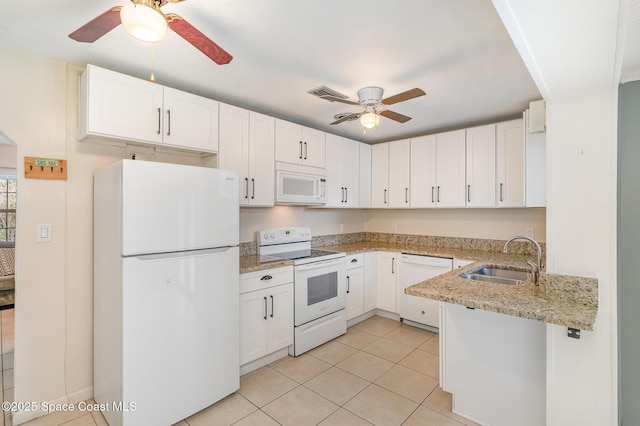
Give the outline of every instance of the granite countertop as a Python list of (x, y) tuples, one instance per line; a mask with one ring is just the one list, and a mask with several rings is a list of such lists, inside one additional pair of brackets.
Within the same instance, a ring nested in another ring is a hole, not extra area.
[[(407, 294), (544, 322), (584, 330), (593, 330), (598, 306), (598, 294), (597, 279), (546, 273), (541, 273), (538, 287), (528, 281), (515, 285), (497, 284), (466, 279), (458, 276), (464, 272), (485, 265), (504, 266), (516, 269), (529, 270), (526, 260), (534, 260), (531, 255), (509, 254), (480, 250), (393, 243), (381, 241), (365, 241), (359, 242), (330, 245), (319, 247), (326, 250), (343, 251), (349, 254), (374, 251), (391, 251), (440, 257), (467, 259), (476, 262), (469, 265), (416, 284), (404, 290)], [(240, 268), (242, 273), (291, 265), (291, 261), (276, 260), (261, 264), (259, 255), (241, 256)]]
[(245, 273), (263, 270), (268, 269), (277, 268), (285, 266), (293, 265), (293, 261), (289, 260), (285, 260), (274, 258), (268, 258), (267, 260), (265, 256), (255, 255), (244, 255), (240, 257), (240, 273)]

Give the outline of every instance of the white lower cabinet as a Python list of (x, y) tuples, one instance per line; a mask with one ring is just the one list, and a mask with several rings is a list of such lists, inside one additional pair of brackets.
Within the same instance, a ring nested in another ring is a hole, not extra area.
[(365, 307), (365, 312), (369, 312), (377, 308), (377, 252), (369, 252), (365, 254), (365, 299), (364, 303)]
[(377, 252), (377, 308), (393, 313), (398, 313), (397, 304), (397, 278), (399, 253), (389, 252)]
[(478, 423), (497, 426), (510, 425), (537, 426), (545, 424), (546, 389), (546, 325), (542, 322), (441, 302), (440, 353), (441, 370), (440, 380), (442, 389), (453, 394), (453, 411)]
[(293, 333), (294, 329), (293, 316), (293, 272), (291, 267), (286, 267), (241, 274), (240, 285), (240, 365), (250, 362), (293, 344)]
[(365, 313), (365, 261), (364, 254), (360, 253), (347, 256), (346, 284), (347, 298), (347, 321)]

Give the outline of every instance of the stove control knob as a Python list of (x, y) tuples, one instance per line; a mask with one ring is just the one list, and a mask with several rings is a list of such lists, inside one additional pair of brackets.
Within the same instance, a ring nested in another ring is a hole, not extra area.
[(275, 236), (272, 232), (272, 234), (270, 234), (270, 238), (273, 238), (271, 239), (275, 238)]
[(269, 238), (268, 234), (264, 233), (266, 234), (263, 234), (263, 239), (268, 239)]

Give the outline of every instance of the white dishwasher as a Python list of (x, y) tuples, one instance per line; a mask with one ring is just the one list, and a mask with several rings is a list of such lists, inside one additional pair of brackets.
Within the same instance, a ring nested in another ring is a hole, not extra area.
[(399, 314), (401, 319), (408, 320), (435, 328), (439, 328), (439, 302), (435, 300), (409, 295), (404, 293), (404, 289), (420, 282), (437, 276), (452, 270), (453, 262), (452, 258), (444, 258), (419, 255), (415, 255), (402, 253), (400, 257), (399, 268), (398, 300)]

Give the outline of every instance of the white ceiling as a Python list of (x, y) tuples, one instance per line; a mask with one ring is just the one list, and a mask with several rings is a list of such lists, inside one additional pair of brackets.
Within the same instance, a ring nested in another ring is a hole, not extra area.
[[(170, 30), (165, 40), (155, 46), (155, 74), (157, 82), (365, 142), (378, 142), (519, 116), (531, 100), (542, 98), (490, 0), (378, 0), (356, 1), (326, 0), (313, 2), (294, 0), (188, 0), (165, 6), (162, 10), (179, 14), (234, 56), (230, 64), (221, 66), (214, 63)], [(66, 0), (14, 0), (4, 2), (0, 16), (0, 44), (82, 66), (91, 63), (142, 78), (149, 78), (152, 61), (152, 47), (128, 36), (120, 26), (92, 44), (77, 43), (66, 35), (112, 6), (127, 4), (127, 0), (100, 0), (88, 1)], [(324, 85), (355, 98), (358, 89), (372, 84), (385, 88), (385, 97), (416, 87), (427, 91), (425, 96), (394, 105), (391, 110), (414, 118), (403, 125), (382, 117), (379, 128), (364, 134), (359, 122), (346, 122), (336, 126), (328, 126), (336, 113), (356, 111), (348, 105), (326, 102), (310, 95), (305, 91)]]

